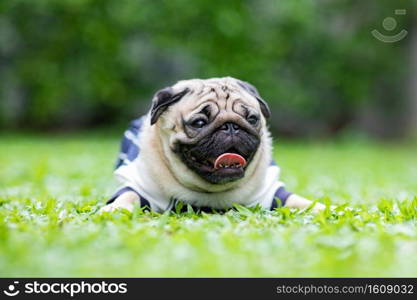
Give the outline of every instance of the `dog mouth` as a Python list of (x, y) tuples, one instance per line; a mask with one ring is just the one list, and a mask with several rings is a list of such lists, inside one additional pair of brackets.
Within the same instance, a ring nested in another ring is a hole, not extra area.
[(248, 167), (251, 163), (260, 144), (260, 140), (259, 136), (252, 134), (242, 129), (237, 132), (232, 134), (219, 129), (215, 133), (207, 135), (194, 144), (178, 144), (174, 151), (178, 154), (185, 165), (205, 180), (214, 184), (223, 184), (243, 178)]
[(187, 161), (199, 169), (204, 172), (211, 173), (215, 173), (219, 175), (231, 176), (236, 175), (243, 174), (250, 158), (241, 153), (235, 148), (231, 148), (216, 156), (211, 157), (199, 158), (190, 152), (183, 153)]

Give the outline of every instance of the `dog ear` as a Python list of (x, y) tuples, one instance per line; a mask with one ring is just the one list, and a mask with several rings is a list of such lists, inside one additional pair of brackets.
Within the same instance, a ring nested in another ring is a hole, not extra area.
[(162, 113), (171, 105), (177, 102), (187, 93), (188, 93), (189, 89), (187, 88), (180, 92), (175, 94), (171, 86), (158, 91), (158, 92), (154, 95), (150, 112), (151, 118), (151, 125), (155, 124)]
[(271, 112), (269, 107), (265, 100), (262, 99), (259, 93), (255, 87), (251, 84), (247, 82), (239, 80), (238, 79), (238, 84), (250, 94), (255, 97), (258, 101), (260, 105), (261, 111), (265, 118), (269, 118), (271, 116)]

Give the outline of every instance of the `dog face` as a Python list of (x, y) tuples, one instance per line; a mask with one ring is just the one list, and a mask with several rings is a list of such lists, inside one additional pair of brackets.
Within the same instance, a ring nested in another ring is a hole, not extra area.
[(261, 144), (261, 140), (265, 129), (265, 120), (270, 114), (269, 108), (253, 86), (247, 83), (233, 78), (228, 77), (205, 80), (194, 80), (180, 81), (176, 85), (159, 91), (154, 97), (150, 115), (152, 125), (160, 126), (161, 138), (168, 143), (172, 155), (176, 155), (179, 161), (205, 181), (211, 184), (223, 184), (236, 181), (244, 177), (247, 169), (253, 162), (256, 153)]

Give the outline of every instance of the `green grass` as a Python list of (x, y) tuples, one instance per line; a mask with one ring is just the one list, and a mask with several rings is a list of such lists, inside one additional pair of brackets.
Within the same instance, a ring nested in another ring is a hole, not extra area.
[[(394, 144), (372, 143), (357, 139), (347, 139), (333, 143), (291, 142), (278, 143), (274, 154), (282, 169), (282, 177), (289, 189), (309, 198), (338, 206), (334, 212), (328, 210), (318, 214), (281, 208), (273, 212), (242, 209), (229, 212), (223, 215), (186, 213), (158, 215), (137, 210), (132, 214), (123, 212), (107, 215), (94, 214), (116, 187), (111, 174), (118, 145), (118, 136), (96, 135), (70, 136), (0, 136), (0, 276), (417, 276), (417, 199), (417, 148), (415, 144)], [(344, 208), (349, 205), (353, 211)]]

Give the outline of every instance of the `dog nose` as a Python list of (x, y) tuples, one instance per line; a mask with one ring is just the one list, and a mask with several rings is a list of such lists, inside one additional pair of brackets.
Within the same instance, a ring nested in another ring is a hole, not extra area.
[(229, 122), (225, 122), (220, 128), (220, 130), (224, 131), (231, 134), (234, 133), (238, 132), (240, 128), (240, 126), (235, 123)]

